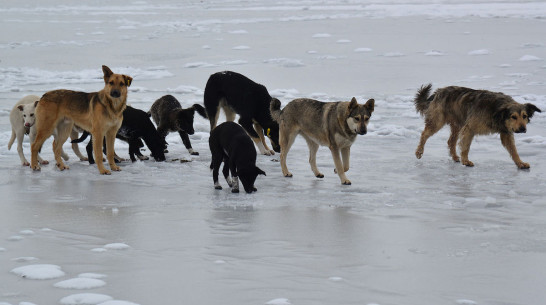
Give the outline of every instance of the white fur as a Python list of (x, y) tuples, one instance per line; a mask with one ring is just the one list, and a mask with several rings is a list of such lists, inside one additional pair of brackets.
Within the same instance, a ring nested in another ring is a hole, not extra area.
[[(35, 95), (27, 95), (17, 102), (11, 111), (10, 116), (10, 121), (12, 128), (12, 134), (8, 146), (8, 150), (10, 149), (15, 139), (17, 138), (17, 149), (21, 162), (23, 166), (29, 166), (30, 164), (27, 160), (24, 155), (22, 146), (25, 133), (28, 131), (30, 142), (34, 141), (36, 134), (34, 112), (35, 114), (36, 102), (41, 98)], [(38, 159), (41, 164), (47, 164), (47, 161), (43, 160), (39, 155)], [(22, 106), (22, 111), (18, 106)]]

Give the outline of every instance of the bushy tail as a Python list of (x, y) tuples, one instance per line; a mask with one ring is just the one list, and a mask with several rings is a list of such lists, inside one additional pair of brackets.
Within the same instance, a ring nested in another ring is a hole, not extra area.
[(81, 136), (80, 138), (72, 140), (71, 143), (80, 143), (84, 141), (90, 134), (89, 132), (85, 131), (84, 131)]
[(16, 134), (14, 130), (12, 128), (12, 134), (8, 144), (8, 150), (10, 150), (12, 145), (13, 144), (16, 137)]
[(424, 115), (426, 110), (428, 109), (430, 103), (433, 99), (434, 95), (430, 97), (430, 93), (432, 85), (433, 84), (429, 84), (427, 85), (423, 85), (418, 91), (415, 97), (414, 102), (417, 113), (418, 112), (422, 115)]
[(198, 104), (194, 104), (192, 107), (204, 118), (208, 118), (207, 112), (206, 111), (204, 107)]
[(270, 111), (272, 119), (278, 123), (280, 123), (280, 116), (282, 112), (281, 111), (280, 106), (281, 108), (281, 103), (278, 99), (274, 98), (273, 98), (270, 103)]

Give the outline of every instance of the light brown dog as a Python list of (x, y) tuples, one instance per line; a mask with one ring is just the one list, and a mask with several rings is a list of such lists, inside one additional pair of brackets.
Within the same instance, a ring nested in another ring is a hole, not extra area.
[[(91, 133), (94, 139), (101, 139), (106, 138), (107, 159), (112, 171), (120, 171), (114, 160), (114, 144), (116, 134), (122, 122), (123, 112), (126, 108), (127, 92), (132, 80), (130, 76), (119, 74), (114, 74), (108, 67), (103, 65), (105, 87), (100, 91), (91, 93), (66, 90), (56, 90), (45, 93), (41, 98), (36, 108), (36, 138), (31, 147), (31, 169), (40, 170), (37, 157), (38, 153), (46, 139), (57, 129), (57, 133), (53, 142), (53, 149), (57, 167), (61, 170), (68, 169), (61, 159), (62, 146), (71, 133), (74, 124)], [(103, 140), (94, 140), (93, 147), (95, 160), (102, 160)], [(110, 174), (101, 161), (96, 163), (101, 174)]]
[[(430, 97), (431, 83), (420, 88), (416, 95), (414, 102), (417, 111), (425, 117), (425, 126), (415, 153), (418, 160), (422, 157), (426, 140), (448, 123), (452, 129), (448, 144), (450, 155), (454, 161), (470, 167), (475, 165), (467, 158), (472, 140), (475, 135), (483, 135), (495, 133), (499, 133), (502, 145), (506, 148), (516, 165), (521, 169), (526, 169), (531, 166), (521, 160), (516, 149), (514, 138), (514, 133), (525, 133), (527, 125), (535, 112), (542, 112), (534, 105), (529, 103), (523, 104), (518, 103), (509, 96), (502, 93), (483, 90), (476, 90), (462, 87), (452, 86), (438, 89)], [(461, 158), (457, 155), (456, 148), (457, 141), (461, 150)]]
[(281, 110), (281, 104), (279, 100), (273, 99), (270, 105), (270, 110), (272, 118), (279, 123), (280, 128), (279, 135), (279, 142), (281, 150), (280, 159), (283, 176), (292, 177), (286, 165), (286, 158), (291, 146), (298, 134), (302, 135), (306, 141), (310, 152), (309, 162), (314, 175), (319, 178), (325, 177), (318, 169), (316, 163), (316, 156), (319, 146), (326, 146), (330, 149), (335, 165), (335, 171), (338, 175), (343, 185), (350, 185), (351, 181), (346, 177), (345, 172), (349, 171), (350, 148), (356, 139), (358, 135), (365, 135), (370, 118), (374, 110), (375, 99), (370, 99), (364, 104), (358, 104), (357, 100), (353, 97), (350, 102), (322, 102), (315, 100), (303, 98), (294, 100), (289, 103)]

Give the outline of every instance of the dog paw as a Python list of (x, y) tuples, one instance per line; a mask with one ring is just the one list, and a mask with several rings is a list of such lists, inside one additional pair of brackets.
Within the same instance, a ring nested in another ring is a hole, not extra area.
[(22, 166), (30, 166), (30, 163), (27, 161), (23, 162), (22, 161)]
[(116, 165), (117, 166), (110, 166), (111, 170), (114, 171), (121, 171), (121, 168), (120, 167)]
[(33, 166), (31, 166), (32, 170), (36, 171), (40, 171), (41, 169), (41, 167), (37, 164)]
[(342, 180), (342, 185), (351, 185), (351, 181), (347, 179), (343, 181)]
[(324, 178), (324, 175), (321, 173), (318, 174), (314, 176), (318, 177), (316, 178)]
[(235, 189), (235, 188), (230, 191), (233, 193), (239, 193), (239, 189)]
[(69, 167), (62, 163), (57, 163), (56, 165), (59, 170), (62, 171), (66, 169), (69, 169)]
[(46, 165), (49, 164), (49, 161), (45, 160), (42, 160), (38, 162), (42, 165)]
[(525, 162), (521, 162), (517, 163), (518, 168), (521, 169), (528, 169), (530, 168), (530, 164)]
[(452, 159), (453, 161), (458, 163), (459, 161), (460, 163), (460, 157), (458, 156), (453, 156)]
[(199, 155), (199, 152), (193, 151), (190, 153), (190, 155), (197, 156)]
[(100, 174), (103, 175), (111, 175), (111, 172), (109, 170), (103, 169), (104, 170), (99, 170)]
[(285, 175), (284, 173), (284, 177), (289, 177), (290, 178), (294, 176), (290, 173), (286, 173)]
[(415, 154), (417, 158), (417, 159), (421, 159), (422, 155), (423, 155), (423, 151), (421, 150), (416, 150)]
[(222, 186), (218, 185), (215, 185), (215, 189), (218, 190), (222, 190)]
[(81, 159), (80, 157), (80, 161), (88, 161), (90, 160), (86, 157), (82, 157)]
[(474, 165), (474, 163), (468, 160), (464, 160), (463, 159), (462, 164), (468, 167), (473, 167)]

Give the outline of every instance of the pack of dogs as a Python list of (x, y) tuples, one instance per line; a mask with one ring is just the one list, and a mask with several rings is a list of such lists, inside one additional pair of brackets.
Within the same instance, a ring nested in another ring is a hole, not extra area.
[[(324, 177), (317, 167), (316, 154), (320, 145), (330, 148), (336, 172), (344, 186), (352, 184), (345, 174), (350, 168), (350, 150), (358, 135), (365, 135), (375, 107), (375, 99), (369, 99), (361, 105), (354, 96), (350, 101), (324, 102), (307, 98), (298, 98), (281, 107), (281, 101), (270, 96), (266, 87), (236, 72), (226, 71), (212, 74), (207, 81), (204, 92), (204, 106), (197, 104), (185, 109), (173, 95), (165, 95), (156, 100), (147, 112), (127, 105), (128, 88), (134, 79), (127, 75), (113, 73), (109, 67), (102, 65), (104, 88), (96, 92), (84, 92), (60, 89), (47, 92), (41, 96), (29, 95), (18, 101), (10, 112), (12, 134), (8, 144), (9, 150), (17, 138), (17, 149), (22, 165), (39, 172), (41, 165), (49, 164), (39, 154), (45, 141), (53, 135), (53, 152), (57, 168), (62, 171), (69, 168), (65, 163), (69, 158), (62, 146), (70, 136), (73, 151), (81, 161), (96, 162), (100, 175), (122, 170), (117, 164), (125, 160), (117, 155), (114, 149), (115, 138), (128, 142), (130, 161), (149, 160), (141, 151), (146, 145), (154, 161), (166, 161), (167, 146), (166, 137), (170, 132), (178, 132), (185, 147), (191, 155), (200, 155), (192, 147), (189, 136), (194, 134), (194, 117), (196, 112), (210, 122), (209, 146), (212, 160), (210, 165), (215, 189), (223, 189), (218, 180), (220, 165), (224, 163), (222, 173), (232, 192), (239, 193), (239, 179), (246, 193), (258, 191), (254, 185), (258, 176), (267, 174), (256, 166), (257, 152), (269, 156), (279, 152), (281, 169), (283, 177), (293, 177), (287, 166), (287, 155), (298, 134), (305, 138), (309, 151), (309, 161), (312, 172), (318, 178)], [(426, 141), (446, 125), (450, 125), (451, 133), (447, 142), (451, 159), (469, 167), (475, 166), (468, 156), (472, 140), (476, 135), (499, 134), (501, 142), (519, 169), (527, 169), (531, 166), (519, 158), (513, 133), (525, 133), (532, 116), (541, 109), (530, 103), (520, 104), (504, 93), (453, 86), (440, 88), (432, 92), (432, 84), (426, 84), (418, 90), (414, 99), (415, 110), (424, 117), (425, 124), (415, 154), (418, 159), (422, 158)], [(25, 134), (29, 136), (31, 147), (31, 162), (25, 158), (22, 146)], [(87, 157), (81, 154), (77, 144), (92, 136), (86, 147)], [(225, 114), (226, 122), (217, 125), (221, 109)], [(104, 160), (109, 164), (110, 170), (105, 169)], [(268, 145), (265, 138), (269, 138), (272, 149)], [(238, 123), (233, 122), (238, 114)], [(460, 156), (457, 152), (458, 143)]]

